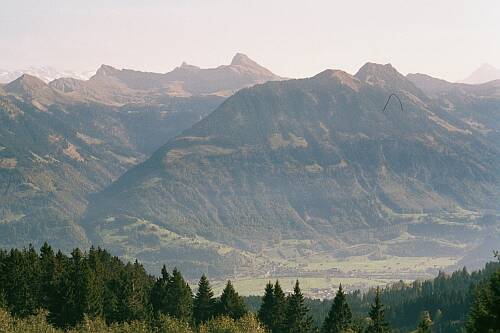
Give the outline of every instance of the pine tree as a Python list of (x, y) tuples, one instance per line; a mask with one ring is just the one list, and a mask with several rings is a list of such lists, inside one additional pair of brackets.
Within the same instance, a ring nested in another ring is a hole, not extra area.
[(66, 325), (66, 313), (67, 309), (66, 305), (67, 293), (65, 281), (69, 264), (68, 258), (59, 250), (55, 256), (55, 264), (51, 282), (50, 283), (50, 291), (48, 295), (48, 299), (49, 321), (56, 325), (58, 327), (62, 327)]
[(63, 280), (63, 285), (62, 287), (66, 292), (64, 300), (65, 325), (73, 326), (83, 320), (86, 308), (87, 308), (87, 291), (88, 267), (81, 251), (77, 248), (72, 251), (69, 266), (66, 274)]
[(270, 281), (266, 284), (264, 296), (262, 298), (262, 303), (258, 312), (258, 318), (268, 329), (272, 331), (273, 327), (274, 317), (275, 305), (274, 288), (272, 283)]
[(500, 332), (500, 270), (497, 270), (489, 279), (478, 286), (476, 290), (473, 304), (469, 314), (467, 325), (467, 331), (471, 333), (492, 332)]
[(342, 288), (341, 283), (334, 299), (330, 310), (323, 324), (322, 331), (324, 333), (339, 333), (343, 332), (351, 326), (352, 318), (352, 314), (349, 306), (347, 302), (346, 296)]
[(247, 313), (246, 306), (243, 299), (235, 290), (230, 281), (228, 281), (223, 291), (219, 300), (217, 308), (218, 308), (217, 315), (224, 315), (234, 319), (238, 319)]
[(213, 317), (215, 313), (216, 302), (213, 296), (214, 295), (209, 282), (205, 275), (202, 275), (198, 284), (198, 289), (194, 299), (193, 306), (193, 314), (196, 325), (200, 324), (207, 321)]
[(273, 313), (273, 320), (271, 329), (273, 333), (281, 333), (285, 331), (286, 313), (287, 304), (286, 300), (285, 295), (277, 279), (274, 286), (274, 299), (275, 303)]
[(369, 325), (366, 331), (368, 333), (384, 333), (389, 332), (388, 324), (385, 320), (384, 313), (384, 307), (381, 302), (380, 295), (380, 290), (377, 286), (376, 294), (374, 302), (371, 307), (369, 314), (371, 320)]
[(294, 287), (293, 294), (290, 295), (287, 300), (286, 320), (285, 327), (285, 333), (306, 333), (312, 331), (312, 317), (308, 314), (309, 310), (304, 303), (304, 298), (301, 292), (298, 279)]
[(170, 276), (164, 264), (161, 270), (161, 275), (156, 281), (151, 291), (150, 296), (150, 303), (152, 307), (155, 314), (167, 314), (167, 300), (168, 290), (167, 290), (170, 279)]
[(146, 277), (146, 273), (142, 265), (141, 266), (137, 260), (132, 264), (128, 263), (125, 267), (124, 291), (125, 291), (123, 299), (125, 311), (124, 318), (126, 320), (142, 320), (146, 318), (148, 314), (148, 296), (150, 292), (148, 285), (148, 281)]
[(193, 313), (193, 295), (191, 289), (178, 270), (174, 268), (172, 275), (167, 286), (167, 310), (168, 314), (180, 320), (187, 322), (191, 322)]
[(431, 333), (431, 329), (432, 321), (430, 317), (430, 315), (428, 311), (423, 311), (421, 314), (420, 321), (417, 328), (417, 333)]
[(41, 305), (46, 308), (48, 307), (50, 303), (51, 291), (53, 287), (53, 279), (55, 272), (55, 265), (56, 265), (54, 252), (50, 246), (45, 242), (40, 250), (40, 259), (41, 273), (40, 280), (41, 278), (40, 287), (41, 288), (40, 293), (41, 293), (40, 298)]
[(84, 282), (83, 280), (85, 291), (85, 314), (90, 318), (102, 317), (103, 311), (103, 292), (104, 286), (102, 280), (104, 276), (103, 271), (104, 270), (100, 263), (100, 260), (96, 251), (92, 246), (88, 255), (88, 258), (84, 270)]

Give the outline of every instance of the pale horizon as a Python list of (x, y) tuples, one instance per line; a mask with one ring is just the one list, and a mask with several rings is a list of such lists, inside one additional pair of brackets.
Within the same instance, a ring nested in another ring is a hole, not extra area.
[(500, 25), (496, 15), (500, 10), (500, 3), (495, 1), (443, 1), (436, 3), (429, 1), (401, 5), (396, 1), (385, 1), (374, 3), (326, 1), (318, 1), (313, 4), (291, 1), (255, 2), (233, 1), (153, 1), (141, 2), (111, 0), (103, 2), (91, 1), (77, 4), (59, 0), (43, 1), (6, 1), (0, 14), (1, 69), (13, 70), (34, 67), (51, 67), (59, 70), (94, 71), (102, 64), (144, 71), (165, 73), (185, 62), (204, 68), (213, 68), (230, 62), (235, 53), (241, 52), (280, 76), (294, 78), (312, 76), (326, 69), (340, 69), (353, 74), (366, 62), (390, 63), (403, 74), (420, 72), (453, 82), (462, 80), (484, 63), (500, 68), (500, 44), (495, 42)]

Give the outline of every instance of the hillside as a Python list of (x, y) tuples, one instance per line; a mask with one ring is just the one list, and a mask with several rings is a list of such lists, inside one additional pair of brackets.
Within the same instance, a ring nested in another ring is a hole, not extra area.
[[(3, 194), (0, 200), (0, 247), (24, 246), (30, 243), (39, 245), (44, 241), (51, 241), (59, 247), (69, 249), (75, 246), (85, 247), (90, 243), (85, 231), (79, 226), (78, 220), (88, 204), (89, 196), (102, 190), (127, 170), (147, 157), (167, 141), (204, 117), (221, 103), (225, 98), (196, 86), (196, 82), (205, 82), (207, 87), (216, 82), (228, 92), (259, 82), (279, 78), (244, 55), (237, 54), (231, 64), (213, 69), (198, 69), (192, 73), (179, 68), (168, 74), (147, 73), (128, 70), (119, 70), (103, 65), (89, 81), (63, 77), (47, 84), (41, 79), (26, 73), (0, 88), (0, 190)], [(185, 94), (174, 94), (165, 87), (169, 85), (178, 85), (183, 81), (196, 92)]]
[(89, 194), (100, 191), (131, 167), (143, 160), (163, 143), (197, 121), (220, 103), (220, 99), (210, 98), (171, 99), (163, 105), (144, 107), (126, 106), (119, 108), (96, 104), (55, 104), (45, 108), (38, 103), (12, 96), (0, 97), (0, 190), (2, 194), (0, 200), (0, 246), (24, 246), (30, 243), (39, 245), (48, 239), (61, 247), (68, 249), (78, 245), (85, 246), (89, 244), (85, 232), (75, 223), (87, 204)]
[[(497, 235), (496, 226), (481, 226), (477, 223), (485, 211), (499, 212), (500, 149), (482, 132), (426, 94), (391, 66), (367, 63), (354, 77), (342, 71), (328, 70), (308, 79), (271, 82), (242, 90), (227, 100), (213, 113), (163, 146), (148, 160), (131, 169), (93, 200), (82, 223), (92, 240), (126, 257), (138, 258), (152, 267), (163, 261), (203, 272), (208, 257), (217, 270), (221, 260), (226, 260), (224, 267), (237, 265), (241, 271), (247, 266), (257, 273), (277, 268), (286, 271), (308, 255), (311, 260), (300, 269), (308, 271), (313, 256), (327, 252), (336, 257), (365, 256), (379, 260), (395, 257), (449, 257), (454, 261), (479, 243), (490, 231)], [(390, 93), (396, 93), (402, 101), (403, 111), (394, 100), (383, 113), (382, 109)], [(246, 250), (238, 263), (224, 256)], [(500, 105), (497, 95), (491, 94), (491, 104)], [(197, 255), (205, 253), (203, 260)]]

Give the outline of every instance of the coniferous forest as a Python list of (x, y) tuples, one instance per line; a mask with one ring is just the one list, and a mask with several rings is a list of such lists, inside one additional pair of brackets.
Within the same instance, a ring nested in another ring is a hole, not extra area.
[(194, 291), (176, 268), (169, 272), (164, 265), (158, 278), (150, 275), (139, 262), (125, 263), (105, 250), (93, 248), (85, 252), (75, 248), (69, 255), (53, 250), (47, 243), (38, 251), (33, 248), (0, 250), (0, 332), (256, 332), (285, 333), (320, 332), (324, 333), (351, 332), (381, 333), (386, 332), (467, 332), (477, 333), (500, 332), (500, 262), (489, 262), (482, 270), (470, 273), (465, 268), (450, 274), (441, 273), (433, 280), (394, 284), (382, 289), (378, 288), (364, 292), (346, 292), (340, 284), (333, 300), (316, 300), (304, 298), (297, 280), (292, 292), (286, 294), (278, 280), (263, 286), (264, 296), (241, 297), (229, 280), (220, 297), (215, 297), (207, 277), (203, 275)]

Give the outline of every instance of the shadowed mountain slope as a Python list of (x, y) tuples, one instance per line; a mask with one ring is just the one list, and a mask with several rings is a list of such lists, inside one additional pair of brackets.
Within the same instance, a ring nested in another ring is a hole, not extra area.
[[(368, 63), (354, 77), (342, 71), (328, 70), (308, 79), (271, 82), (242, 90), (227, 100), (214, 112), (155, 152), (151, 158), (130, 170), (97, 197), (88, 208), (83, 224), (92, 239), (126, 256), (137, 257), (151, 263), (171, 258), (169, 237), (201, 237), (205, 240), (247, 251), (270, 245), (281, 239), (315, 240), (315, 248), (340, 249), (350, 245), (380, 241), (372, 231), (399, 227), (430, 220), (438, 214), (499, 209), (500, 154), (498, 145), (494, 145), (483, 133), (442, 107), (391, 66)], [(396, 93), (404, 105), (403, 111), (393, 99), (384, 113), (382, 109), (390, 93)], [(192, 265), (196, 265), (196, 259), (187, 254), (182, 256)], [(401, 251), (404, 242), (386, 251)], [(415, 246), (415, 240), (408, 240), (406, 246)]]

